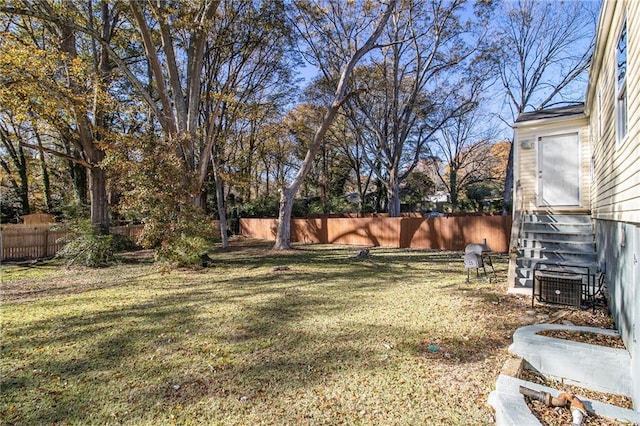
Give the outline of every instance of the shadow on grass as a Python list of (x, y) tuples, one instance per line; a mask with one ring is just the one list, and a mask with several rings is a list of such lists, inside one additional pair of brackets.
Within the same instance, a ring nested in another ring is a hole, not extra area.
[[(7, 398), (1, 407), (3, 422), (32, 424), (59, 423), (120, 423), (148, 421), (155, 416), (166, 424), (176, 404), (193, 406), (202, 401), (222, 398), (233, 408), (242, 398), (275, 399), (280, 395), (317, 385), (345, 370), (382, 371), (408, 358), (446, 363), (471, 363), (492, 355), (509, 343), (491, 334), (453, 337), (441, 329), (433, 339), (424, 330), (399, 323), (382, 323), (375, 318), (351, 319), (352, 312), (371, 310), (369, 302), (377, 292), (389, 289), (393, 283), (435, 266), (439, 273), (451, 273), (438, 265), (452, 261), (451, 255), (432, 256), (417, 252), (395, 253), (388, 257), (374, 253), (371, 259), (357, 260), (329, 250), (290, 256), (291, 271), (273, 273), (268, 270), (250, 276), (224, 277), (225, 270), (248, 267), (267, 268), (281, 264), (284, 257), (272, 255), (255, 258), (238, 252), (231, 258), (218, 258), (218, 265), (190, 282), (178, 283), (160, 280), (151, 294), (117, 304), (94, 305), (13, 325), (3, 335), (1, 389)], [(434, 355), (425, 352), (425, 342), (439, 345), (440, 351)], [(52, 302), (66, 303), (61, 296)], [(123, 290), (130, 290), (130, 286), (122, 282)], [(217, 275), (211, 282), (205, 277)]]

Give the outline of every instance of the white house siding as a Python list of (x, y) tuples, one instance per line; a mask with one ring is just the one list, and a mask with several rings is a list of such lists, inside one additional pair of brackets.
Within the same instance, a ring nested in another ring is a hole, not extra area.
[[(595, 121), (598, 117), (597, 92), (601, 93), (602, 104), (600, 109), (602, 124), (602, 134), (593, 136), (594, 181), (598, 183), (592, 187), (592, 214), (595, 219), (601, 219), (640, 223), (640, 122), (640, 26), (640, 2), (628, 2), (625, 16), (623, 2), (614, 2), (604, 7), (615, 7), (614, 16), (606, 42), (606, 54), (603, 55), (596, 86), (592, 100), (589, 104), (591, 120)], [(628, 113), (628, 131), (624, 140), (620, 142), (616, 140), (615, 90), (616, 84), (615, 68), (617, 39), (626, 15), (627, 22), (628, 40), (627, 49), (627, 91)]]
[[(545, 211), (570, 211), (575, 212), (588, 210), (590, 201), (590, 182), (591, 178), (590, 163), (591, 154), (589, 140), (588, 122), (585, 116), (577, 118), (569, 118), (555, 119), (547, 121), (541, 120), (521, 123), (517, 123), (515, 140), (516, 144), (516, 163), (517, 167), (515, 181), (520, 184), (523, 206), (515, 206), (517, 210), (523, 210), (528, 212)], [(538, 206), (538, 138), (556, 135), (567, 134), (569, 133), (578, 133), (580, 138), (582, 155), (581, 162), (581, 206), (575, 207), (566, 207), (551, 209), (545, 206)], [(522, 147), (523, 140), (532, 142), (532, 147), (528, 149)]]
[[(640, 1), (604, 1), (600, 17), (596, 50), (590, 72), (590, 80), (586, 105), (590, 118), (591, 137), (593, 156), (593, 177), (591, 210), (595, 225), (596, 240), (599, 265), (604, 272), (607, 280), (609, 306), (617, 327), (632, 357), (633, 395), (636, 410), (640, 410), (640, 191)], [(627, 111), (628, 121), (627, 136), (618, 143), (616, 136), (616, 48), (620, 30), (626, 18), (627, 25)], [(602, 129), (597, 125), (602, 122)]]

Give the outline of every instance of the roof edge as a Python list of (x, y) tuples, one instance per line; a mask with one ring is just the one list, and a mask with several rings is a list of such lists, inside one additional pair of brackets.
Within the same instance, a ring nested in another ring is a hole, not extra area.
[(542, 110), (522, 113), (518, 116), (514, 123), (514, 127), (519, 127), (525, 124), (534, 122), (537, 123), (544, 123), (564, 120), (573, 119), (586, 118), (585, 109), (585, 103), (580, 103), (578, 104), (564, 107), (543, 109)]
[(588, 81), (585, 96), (585, 114), (589, 115), (594, 100), (597, 83), (597, 79), (600, 73), (603, 61), (607, 39), (606, 35), (610, 32), (613, 21), (614, 13), (618, 2), (612, 1), (603, 1), (598, 19), (596, 31), (596, 38), (594, 51), (592, 56), (588, 74)]

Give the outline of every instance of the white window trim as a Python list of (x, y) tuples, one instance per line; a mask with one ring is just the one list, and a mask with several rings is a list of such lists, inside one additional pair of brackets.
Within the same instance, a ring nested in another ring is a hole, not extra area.
[[(615, 112), (616, 140), (617, 144), (621, 144), (626, 138), (628, 134), (628, 104), (627, 85), (628, 63), (628, 46), (629, 38), (626, 17), (619, 31), (616, 41), (615, 58), (614, 63), (616, 64), (615, 73)], [(620, 41), (623, 29), (626, 31), (626, 41), (625, 52), (627, 68), (622, 84), (618, 82), (618, 51), (617, 47)]]

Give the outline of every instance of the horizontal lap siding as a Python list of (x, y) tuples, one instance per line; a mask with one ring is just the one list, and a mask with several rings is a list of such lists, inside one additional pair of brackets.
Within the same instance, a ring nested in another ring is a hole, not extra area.
[[(599, 265), (604, 265), (608, 292), (607, 303), (612, 316), (632, 359), (631, 377), (640, 377), (640, 349), (638, 327), (640, 323), (640, 314), (637, 308), (640, 303), (640, 290), (637, 266), (637, 243), (640, 239), (640, 142), (640, 8), (640, 1), (603, 1), (594, 63), (590, 77), (589, 98), (594, 164), (594, 183), (592, 189), (592, 216), (595, 220), (596, 240)], [(626, 19), (627, 25), (627, 114), (628, 120), (627, 134), (623, 141), (617, 142), (616, 125), (616, 49), (620, 30)], [(635, 402), (640, 398), (640, 384), (636, 379), (632, 395)]]
[[(593, 127), (596, 133), (593, 137), (595, 162), (592, 213), (594, 218), (601, 219), (640, 223), (640, 178), (639, 174), (640, 154), (640, 82), (640, 10), (638, 2), (627, 2), (626, 14), (628, 39), (627, 48), (627, 82), (628, 128), (624, 141), (618, 142), (616, 132), (616, 45), (625, 14), (622, 9), (617, 10), (607, 41), (606, 53), (597, 80), (596, 93), (601, 92), (602, 105), (599, 112), (597, 101), (592, 102), (591, 118), (596, 122), (600, 111), (603, 127), (600, 135), (597, 131), (597, 124)], [(625, 3), (619, 2), (616, 6), (622, 8)]]
[(518, 129), (518, 143), (525, 141), (532, 141), (533, 147), (528, 149), (523, 149), (519, 146), (518, 179), (522, 196), (523, 206), (514, 206), (518, 209), (524, 208), (529, 211), (536, 209), (537, 189), (537, 163), (536, 154), (537, 150), (535, 147), (537, 145), (536, 134), (536, 129), (529, 128)]
[(523, 141), (531, 141), (533, 144), (532, 148), (524, 149), (520, 146), (517, 147), (518, 151), (517, 177), (523, 199), (523, 205), (514, 207), (527, 211), (546, 210), (550, 207), (538, 207), (538, 138), (573, 133), (579, 133), (581, 148), (581, 208), (588, 209), (590, 203), (591, 183), (591, 151), (589, 143), (589, 131), (587, 117), (582, 118), (572, 118), (546, 123), (534, 123), (516, 128), (516, 140), (519, 145)]

